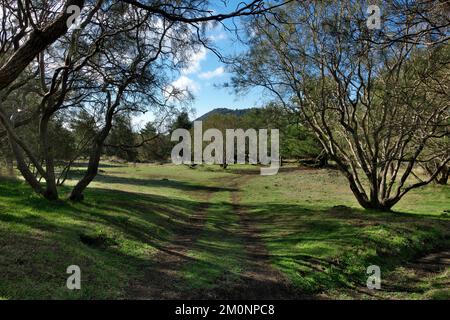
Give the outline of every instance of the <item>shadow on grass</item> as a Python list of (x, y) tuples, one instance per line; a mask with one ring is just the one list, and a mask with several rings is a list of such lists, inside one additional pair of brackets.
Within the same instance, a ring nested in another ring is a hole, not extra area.
[[(366, 268), (371, 265), (379, 265), (385, 273), (392, 270), (408, 261), (437, 247), (449, 244), (450, 234), (450, 219), (404, 213), (384, 213), (348, 208), (336, 211), (336, 207), (319, 210), (315, 210), (297, 205), (288, 205), (280, 203), (266, 203), (258, 206), (243, 206), (243, 210), (251, 211), (255, 224), (260, 226), (262, 239), (270, 251), (272, 263), (289, 276), (291, 280), (306, 291), (318, 292), (334, 288), (346, 288), (358, 291), (360, 287), (364, 287), (367, 279)], [(363, 292), (367, 295), (377, 296), (377, 292)]]
[[(70, 297), (71, 293), (64, 292), (65, 267), (80, 261), (92, 285), (84, 297), (94, 298), (123, 296), (124, 284), (131, 278), (138, 278), (143, 269), (156, 274), (173, 274), (173, 288), (190, 288), (184, 277), (177, 273), (176, 267), (158, 265), (157, 258), (142, 252), (144, 246), (171, 254), (177, 254), (166, 249), (169, 242), (178, 234), (188, 227), (188, 219), (199, 207), (205, 205), (202, 201), (189, 200), (162, 196), (101, 189), (89, 189), (86, 202), (76, 204), (63, 201), (52, 203), (32, 195), (31, 191), (22, 183), (14, 181), (3, 181), (0, 185), (0, 195), (7, 203), (0, 203), (0, 230), (2, 234), (0, 245), (1, 276), (8, 281), (4, 286), (0, 286), (0, 296), (28, 298), (27, 283), (34, 283), (36, 297)], [(317, 210), (298, 205), (265, 202), (257, 205), (240, 205), (239, 209), (249, 212), (254, 224), (258, 225), (261, 232), (260, 237), (267, 247), (272, 264), (284, 273), (303, 291), (316, 293), (333, 288), (345, 287), (354, 289), (365, 284), (367, 266), (378, 263), (385, 272), (403, 263), (418, 253), (431, 248), (448, 236), (450, 221), (440, 219), (400, 213), (381, 213), (352, 209), (348, 211), (337, 211), (332, 208)], [(245, 267), (248, 257), (237, 251), (233, 241), (226, 245), (219, 239), (233, 239), (233, 228), (240, 228), (218, 215), (209, 217), (208, 222), (211, 226), (202, 236), (202, 241), (195, 244), (196, 250), (202, 252), (201, 257), (182, 255), (183, 259), (199, 265), (204, 270), (222, 270), (221, 277), (236, 279), (236, 271), (231, 270), (229, 265), (221, 265), (222, 259), (201, 259), (202, 256), (223, 257), (232, 256)], [(114, 244), (102, 249), (83, 244), (79, 236), (88, 232), (99, 232), (115, 240)], [(186, 185), (177, 181), (158, 181), (186, 191)], [(199, 186), (198, 191), (228, 191), (231, 189)], [(222, 207), (233, 207), (229, 202), (222, 202), (213, 205), (212, 209), (218, 210)], [(119, 282), (108, 283), (107, 279), (115, 276)], [(270, 280), (261, 279), (266, 286), (270, 288)], [(222, 214), (235, 214), (231, 208)], [(132, 179), (132, 183), (141, 183), (140, 179)], [(225, 297), (230, 292), (221, 292)], [(152, 286), (163, 286), (156, 282)]]
[[(177, 180), (161, 179), (141, 179), (126, 177), (122, 177), (110, 175), (100, 173), (96, 176), (95, 181), (107, 184), (120, 184), (137, 186), (150, 187), (155, 187), (170, 188), (177, 189), (185, 191), (198, 191), (211, 192), (232, 191), (236, 191), (236, 189), (223, 187), (215, 187), (181, 181)], [(80, 177), (82, 175), (74, 174), (72, 173), (71, 179)]]
[[(65, 201), (50, 202), (32, 195), (25, 199), (22, 192), (10, 192), (8, 201), (13, 210), (6, 208), (0, 211), (0, 221), (22, 224), (31, 228), (45, 230), (57, 230), (64, 233), (80, 232), (94, 225), (98, 229), (109, 227), (133, 239), (153, 244), (154, 240), (165, 241), (173, 233), (187, 226), (190, 215), (199, 207), (205, 204), (201, 201), (188, 200), (163, 196), (102, 189), (92, 189), (87, 192), (87, 201), (76, 203)], [(33, 210), (31, 214), (23, 214), (17, 212), (20, 208)], [(70, 218), (71, 222), (77, 222), (72, 224), (61, 221), (65, 217)]]
[[(0, 241), (0, 297), (11, 299), (113, 299), (122, 298), (125, 294), (124, 285), (138, 273), (138, 266), (146, 262), (144, 258), (126, 253), (118, 247), (111, 247), (101, 250), (84, 245), (69, 233), (67, 228), (57, 231), (65, 235), (44, 237), (28, 233), (6, 233), (1, 228), (2, 234)], [(66, 272), (69, 265), (76, 265), (80, 267), (81, 273), (81, 290), (67, 290), (66, 281), (69, 276)]]
[[(232, 165), (226, 169), (222, 169), (222, 171), (229, 173), (235, 174), (252, 175), (261, 175), (261, 169), (263, 168), (267, 168), (267, 166), (255, 165), (250, 166), (252, 167), (242, 168), (238, 167), (240, 166), (235, 167)], [(279, 173), (290, 173), (298, 171), (317, 170), (317, 168), (312, 168), (312, 167), (297, 165), (299, 166), (285, 166), (279, 167), (278, 172)], [(219, 171), (219, 169), (212, 170), (204, 169), (202, 170), (213, 171)]]
[[(171, 240), (188, 227), (188, 220), (199, 207), (204, 206), (202, 201), (189, 200), (153, 195), (98, 189), (88, 190), (87, 201), (82, 203), (74, 203), (63, 201), (49, 202), (34, 195), (25, 184), (17, 181), (2, 181), (0, 185), (0, 248), (0, 278), (4, 280), (0, 285), (0, 297), (17, 298), (110, 298), (125, 296), (124, 291), (130, 279), (139, 278), (143, 266), (155, 268), (154, 272), (166, 272), (170, 270), (159, 270), (157, 265), (150, 264), (153, 254), (159, 250), (164, 251)], [(87, 283), (81, 295), (72, 294), (65, 288), (66, 268), (72, 264), (80, 265), (83, 273), (83, 283)], [(86, 244), (87, 235), (106, 237), (105, 246), (99, 246)], [(33, 283), (33, 290), (29, 289), (29, 283)], [(109, 281), (109, 276), (115, 279)]]
[[(105, 168), (122, 168), (129, 167), (129, 165), (127, 164), (118, 164), (100, 162), (99, 167), (100, 169)], [(85, 162), (76, 162), (72, 164), (72, 168), (86, 168), (88, 167), (88, 163), (87, 161)]]

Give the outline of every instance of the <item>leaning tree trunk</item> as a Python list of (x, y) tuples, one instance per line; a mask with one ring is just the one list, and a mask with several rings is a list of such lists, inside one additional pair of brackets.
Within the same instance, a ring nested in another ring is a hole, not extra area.
[[(450, 174), (450, 168), (448, 165), (444, 165), (439, 173), (436, 177), (434, 181), (437, 184), (442, 185), (446, 185), (448, 182)], [(428, 164), (424, 166), (423, 167), (430, 177), (439, 165), (435, 162), (435, 163)]]
[(43, 117), (40, 122), (40, 141), (44, 159), (46, 167), (46, 175), (45, 179), (46, 181), (46, 185), (45, 198), (49, 200), (56, 200), (59, 198), (58, 193), (56, 181), (55, 171), (54, 160), (52, 152), (52, 148), (48, 140), (48, 125), (50, 118), (50, 114)]
[(85, 0), (69, 0), (66, 1), (62, 11), (54, 21), (50, 21), (44, 28), (32, 30), (27, 38), (8, 60), (0, 66), (0, 90), (2, 90), (15, 81), (26, 67), (34, 60), (36, 56), (50, 45), (55, 42), (68, 31), (67, 21), (71, 14), (67, 9), (73, 5), (83, 8)]
[(324, 149), (318, 156), (316, 159), (317, 161), (317, 167), (320, 168), (325, 168), (328, 164), (328, 155)]
[(444, 185), (448, 184), (448, 182), (450, 174), (450, 167), (448, 166), (444, 166), (444, 168), (443, 168), (438, 176), (435, 181), (436, 181), (437, 184)]
[(89, 160), (88, 167), (86, 172), (80, 181), (76, 184), (71, 193), (69, 197), (70, 201), (82, 201), (84, 198), (84, 192), (88, 185), (93, 181), (96, 176), (98, 172), (100, 160), (104, 145), (104, 143), (112, 127), (112, 120), (114, 109), (112, 109), (108, 113), (105, 126), (94, 140), (94, 144), (90, 154)]
[(34, 191), (39, 194), (45, 196), (45, 192), (42, 186), (31, 171), (26, 163), (25, 158), (20, 148), (10, 135), (8, 132), (8, 139), (10, 143), (11, 149), (16, 159), (18, 169), (21, 173), (24, 178)]
[(103, 147), (103, 143), (100, 144), (96, 143), (91, 153), (89, 161), (87, 170), (81, 180), (76, 184), (71, 193), (69, 197), (70, 201), (82, 201), (84, 198), (84, 192), (88, 185), (93, 181), (96, 176), (98, 172), (99, 164)]
[(7, 170), (8, 177), (9, 176), (14, 176), (14, 163), (13, 159), (11, 155), (7, 154), (5, 159)]
[(23, 176), (25, 180), (32, 188), (35, 192), (41, 195), (45, 196), (45, 192), (41, 185), (29, 168), (25, 160), (24, 151), (30, 160), (36, 167), (41, 175), (45, 175), (43, 168), (39, 164), (27, 146), (15, 133), (11, 125), (4, 112), (0, 108), (0, 122), (6, 130), (7, 136), (12, 153), (15, 158), (17, 163), (17, 167)]

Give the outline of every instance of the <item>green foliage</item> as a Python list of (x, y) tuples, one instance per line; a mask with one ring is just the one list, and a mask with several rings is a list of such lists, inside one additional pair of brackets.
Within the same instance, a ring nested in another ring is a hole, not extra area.
[(169, 131), (173, 131), (177, 129), (185, 129), (190, 130), (192, 127), (192, 123), (190, 119), (189, 118), (189, 114), (186, 112), (181, 112), (176, 118), (174, 122), (170, 125), (171, 130)]
[(139, 155), (139, 159), (142, 161), (159, 161), (164, 162), (170, 157), (170, 153), (172, 146), (169, 135), (162, 134), (158, 132), (157, 128), (149, 121), (141, 132), (142, 139), (148, 141), (138, 149)]
[[(74, 135), (77, 146), (83, 146), (91, 141), (95, 136), (98, 132), (95, 118), (86, 111), (82, 110), (75, 115), (74, 114), (71, 124), (70, 128)], [(80, 152), (80, 156), (84, 156), (85, 157), (89, 156), (90, 148), (81, 148)]]
[(131, 118), (128, 116), (116, 116), (113, 122), (113, 127), (105, 142), (106, 147), (105, 150), (105, 154), (108, 156), (115, 156), (130, 162), (136, 161), (138, 153), (135, 147), (136, 141), (136, 135), (132, 128)]
[(53, 147), (53, 154), (56, 160), (63, 160), (67, 161), (72, 159), (75, 155), (77, 151), (76, 142), (76, 138), (73, 132), (67, 128), (61, 120), (57, 119), (50, 123), (49, 134), (50, 132), (50, 143)]
[(320, 144), (313, 134), (304, 126), (301, 124), (297, 114), (287, 112), (277, 105), (271, 104), (263, 108), (256, 108), (247, 110), (244, 114), (240, 116), (233, 113), (223, 114), (225, 113), (214, 113), (203, 120), (203, 129), (204, 131), (210, 128), (215, 128), (220, 130), (225, 138), (225, 129), (235, 129), (240, 128), (246, 130), (250, 128), (259, 129), (280, 129), (280, 153), (283, 159), (316, 158), (322, 151)]

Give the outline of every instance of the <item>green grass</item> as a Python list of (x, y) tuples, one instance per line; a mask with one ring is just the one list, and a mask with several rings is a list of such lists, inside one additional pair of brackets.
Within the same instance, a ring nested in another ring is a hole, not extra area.
[[(171, 240), (176, 232), (184, 226), (188, 217), (199, 207), (203, 193), (209, 188), (203, 179), (214, 174), (205, 172), (202, 176), (193, 174), (190, 169), (183, 167), (145, 166), (139, 168), (114, 166), (109, 168), (103, 167), (104, 171), (88, 191), (85, 202), (76, 204), (67, 201), (49, 202), (34, 195), (25, 183), (4, 179), (0, 180), (0, 296), (7, 299), (40, 298), (68, 299), (115, 298), (123, 296), (130, 280), (136, 277), (138, 267), (153, 257), (159, 247)], [(82, 290), (69, 291), (66, 287), (66, 268), (73, 264), (80, 266), (82, 274)], [(80, 239), (95, 239), (86, 244)], [(69, 189), (62, 189), (63, 196)]]
[(450, 187), (429, 186), (406, 197), (395, 209), (396, 213), (384, 213), (361, 210), (349, 190), (343, 177), (330, 170), (306, 170), (294, 173), (281, 173), (277, 176), (265, 177), (257, 177), (244, 187), (243, 203), (253, 215), (263, 233), (264, 241), (272, 256), (273, 265), (284, 273), (305, 292), (316, 293), (326, 293), (333, 289), (363, 287), (367, 278), (366, 268), (373, 264), (380, 266), (385, 275), (415, 256), (439, 246), (448, 246), (450, 220), (442, 214), (450, 202)]
[(228, 282), (232, 283), (238, 278), (242, 267), (242, 258), (243, 248), (236, 234), (239, 227), (237, 218), (230, 203), (230, 192), (222, 192), (214, 197), (207, 213), (207, 221), (203, 231), (195, 245), (187, 254), (195, 261), (188, 264), (183, 268), (184, 280), (188, 289), (212, 289), (219, 287), (226, 287)]
[[(438, 247), (449, 247), (450, 218), (442, 213), (450, 208), (450, 188), (446, 186), (429, 186), (408, 195), (394, 208), (395, 213), (370, 212), (360, 209), (342, 176), (332, 170), (308, 170), (281, 172), (275, 176), (259, 176), (257, 166), (234, 166), (225, 171), (215, 166), (203, 166), (193, 169), (183, 166), (159, 165), (124, 165), (104, 164), (99, 175), (86, 194), (86, 201), (76, 204), (63, 200), (51, 203), (38, 197), (23, 182), (0, 178), (0, 298), (5, 299), (89, 299), (124, 298), (131, 282), (142, 277), (142, 267), (157, 261), (159, 248), (164, 248), (185, 226), (190, 216), (199, 209), (207, 193), (211, 193), (205, 227), (187, 253), (191, 261), (181, 266), (180, 291), (223, 288), (239, 279), (241, 271), (246, 268), (246, 259), (239, 233), (239, 220), (234, 211), (231, 199), (232, 181), (238, 182), (241, 198), (240, 208), (248, 212), (262, 233), (262, 239), (272, 256), (271, 263), (305, 293), (322, 294), (328, 297), (351, 297), (351, 292), (365, 284), (367, 265), (376, 264), (382, 268), (382, 277), (395, 278), (400, 282), (407, 281), (410, 271), (402, 273), (400, 268), (416, 256)], [(387, 292), (383, 297), (410, 298), (448, 298), (448, 289), (444, 285), (449, 272), (418, 281), (408, 292)], [(80, 266), (82, 273), (82, 290), (72, 292), (66, 288), (66, 268), (73, 264)], [(65, 187), (60, 190), (64, 198), (70, 187)], [(252, 173), (251, 177), (241, 178), (240, 173)]]

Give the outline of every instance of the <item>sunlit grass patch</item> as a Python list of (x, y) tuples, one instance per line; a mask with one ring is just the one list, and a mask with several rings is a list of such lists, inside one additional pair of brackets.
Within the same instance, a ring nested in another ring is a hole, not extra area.
[[(398, 212), (378, 212), (362, 210), (355, 201), (343, 177), (337, 176), (328, 170), (300, 170), (293, 173), (283, 173), (270, 177), (256, 177), (244, 186), (242, 204), (247, 207), (262, 232), (262, 237), (271, 255), (272, 264), (284, 273), (305, 292), (318, 293), (364, 286), (367, 278), (366, 269), (371, 264), (379, 265), (386, 272), (424, 252), (436, 247), (449, 245), (450, 220), (436, 213), (445, 209), (444, 201), (433, 201), (448, 198), (448, 187), (429, 186), (423, 194), (414, 193), (410, 198), (406, 198), (394, 209)], [(405, 210), (409, 207), (415, 207), (412, 211)]]
[[(233, 282), (238, 278), (242, 267), (242, 261), (243, 247), (237, 234), (239, 226), (237, 217), (230, 202), (230, 192), (222, 192), (213, 197), (207, 212), (207, 219), (205, 227), (200, 236), (188, 254), (194, 261), (186, 265), (183, 269), (184, 278), (186, 287), (193, 289), (198, 289), (202, 288), (209, 289), (219, 286), (224, 286), (228, 282)], [(221, 281), (218, 282), (219, 277)]]

